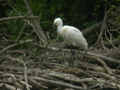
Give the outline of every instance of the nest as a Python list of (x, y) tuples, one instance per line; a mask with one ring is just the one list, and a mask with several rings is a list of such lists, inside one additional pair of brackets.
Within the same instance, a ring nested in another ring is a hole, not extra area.
[[(51, 90), (49, 89), (58, 90), (96, 90), (98, 89), (103, 90), (108, 89), (112, 90), (116, 90), (120, 89), (120, 72), (119, 67), (120, 63), (119, 58), (120, 60), (120, 51), (119, 53), (120, 48), (103, 50), (93, 49), (95, 50), (90, 50), (86, 52), (78, 50), (73, 50), (75, 54), (71, 53), (70, 49), (59, 48), (55, 47), (41, 47), (37, 44), (31, 41), (27, 41), (27, 43), (25, 42), (21, 42), (18, 44), (13, 44), (3, 48), (0, 53), (1, 53), (0, 68), (0, 86), (1, 90), (26, 90), (24, 89), (31, 90), (35, 90), (33, 89), (40, 90)], [(31, 47), (26, 49), (21, 49), (17, 48), (17, 46), (25, 44), (27, 45)], [(33, 48), (36, 47), (36, 49)]]

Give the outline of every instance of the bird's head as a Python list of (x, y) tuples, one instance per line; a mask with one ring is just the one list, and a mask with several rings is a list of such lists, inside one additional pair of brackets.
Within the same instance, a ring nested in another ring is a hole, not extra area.
[(62, 19), (61, 18), (57, 18), (55, 19), (53, 24), (57, 26), (64, 24), (63, 23)]

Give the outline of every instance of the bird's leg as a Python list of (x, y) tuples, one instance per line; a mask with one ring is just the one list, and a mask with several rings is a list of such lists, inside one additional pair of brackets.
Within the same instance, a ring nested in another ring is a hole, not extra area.
[(87, 56), (87, 51), (89, 50), (85, 49), (83, 53), (83, 57), (85, 57), (86, 54)]
[(88, 50), (82, 50), (81, 54), (82, 53), (81, 59), (84, 59), (86, 57), (87, 53)]
[(70, 49), (70, 52), (71, 56), (69, 57), (71, 57), (68, 63), (68, 65), (73, 67), (74, 66), (74, 62), (76, 58), (75, 57), (75, 49), (72, 48), (74, 47), (70, 45), (66, 45), (66, 47)]
[(63, 60), (63, 64), (66, 64), (66, 62), (65, 58), (66, 60), (65, 56), (65, 52), (63, 50), (63, 58), (64, 56)]
[(71, 49), (71, 57), (70, 62), (70, 66), (74, 66), (75, 57), (75, 53), (74, 49)]

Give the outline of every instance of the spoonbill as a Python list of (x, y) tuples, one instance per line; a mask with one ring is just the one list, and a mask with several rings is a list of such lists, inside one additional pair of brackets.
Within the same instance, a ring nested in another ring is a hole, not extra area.
[(58, 17), (57, 19), (56, 17), (53, 24), (57, 26), (57, 34), (62, 37), (63, 37), (65, 44), (69, 46), (77, 47), (83, 50), (87, 50), (88, 49), (88, 45), (87, 41), (80, 30), (77, 28), (73, 26), (65, 25), (63, 25), (63, 20), (62, 19)]

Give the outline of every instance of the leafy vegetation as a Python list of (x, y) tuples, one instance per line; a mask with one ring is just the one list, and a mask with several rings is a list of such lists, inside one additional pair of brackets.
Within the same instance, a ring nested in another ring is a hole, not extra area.
[[(69, 0), (58, 0), (60, 1), (52, 0), (37, 0), (39, 1), (34, 0), (30, 0), (30, 5), (33, 11), (34, 15), (39, 16), (40, 20), (40, 24), (42, 27), (44, 32), (49, 34), (51, 38), (55, 38), (56, 36), (56, 31), (53, 27), (53, 21), (55, 17), (60, 17), (64, 19), (65, 24), (69, 24), (77, 27), (82, 30), (98, 22), (103, 20), (104, 15), (105, 11), (105, 7), (107, 10), (112, 8), (113, 9), (118, 8), (118, 6), (120, 2), (120, 0), (110, 0), (112, 1), (106, 0), (89, 0), (91, 1), (85, 0), (75, 0), (77, 1)], [(27, 10), (23, 0), (8, 0), (9, 2), (7, 3), (8, 5), (11, 9), (7, 11), (7, 16), (18, 16), (20, 15), (27, 16)], [(8, 27), (10, 27), (7, 32), (14, 33), (13, 35), (14, 39), (18, 37), (15, 37), (18, 35), (21, 29), (19, 28), (23, 26), (23, 21), (15, 20), (17, 21), (10, 22), (12, 21), (8, 22)], [(118, 17), (114, 17), (117, 18), (114, 20), (118, 20), (118, 24), (119, 22), (119, 15)], [(112, 11), (111, 12), (112, 14)]]

